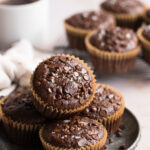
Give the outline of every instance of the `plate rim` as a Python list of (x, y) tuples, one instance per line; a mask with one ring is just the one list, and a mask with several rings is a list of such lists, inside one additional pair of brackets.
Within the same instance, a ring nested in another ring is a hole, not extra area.
[(138, 133), (136, 138), (132, 144), (129, 148), (126, 149), (129, 150), (135, 150), (135, 148), (137, 148), (139, 141), (140, 143), (141, 135), (141, 126), (139, 121), (138, 120), (138, 119), (134, 114), (129, 108), (125, 107), (125, 110), (129, 112), (134, 118), (137, 124), (139, 132)]

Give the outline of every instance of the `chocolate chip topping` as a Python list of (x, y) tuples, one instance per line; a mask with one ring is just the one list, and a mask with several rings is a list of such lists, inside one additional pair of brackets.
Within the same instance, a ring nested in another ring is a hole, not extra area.
[(8, 96), (4, 102), (3, 106), (2, 104), (2, 109), (5, 115), (15, 121), (20, 121), (26, 123), (32, 124), (33, 123), (43, 123), (45, 122), (45, 118), (37, 111), (36, 110), (33, 105), (32, 100), (33, 102), (33, 97), (30, 90), (29, 89), (19, 88), (13, 92)]
[(100, 30), (95, 34), (91, 37), (91, 43), (96, 47), (101, 50), (104, 50), (110, 52), (125, 52), (131, 50), (132, 50), (137, 47), (138, 43), (138, 39), (136, 35), (133, 30), (125, 28), (115, 27), (116, 28), (111, 28), (104, 30)]
[(139, 14), (143, 12), (145, 8), (143, 4), (139, 1), (137, 0), (107, 0), (103, 2), (101, 6), (103, 7), (101, 8), (103, 8), (114, 13), (127, 14), (131, 14), (131, 15), (135, 14)]
[(89, 107), (88, 107), (82, 112), (79, 114), (82, 116), (91, 117), (89, 118), (96, 119), (106, 117), (107, 117), (114, 114), (121, 106), (121, 97), (111, 90), (100, 85), (98, 85), (96, 91), (95, 97)]
[(74, 15), (67, 20), (67, 23), (75, 27), (81, 28), (84, 29), (91, 29), (106, 28), (113, 26), (115, 22), (113, 16), (109, 14), (102, 12), (97, 12), (92, 11), (88, 12), (80, 13)]
[(150, 40), (150, 25), (144, 27), (143, 35), (149, 42)]
[(82, 147), (89, 146), (101, 140), (104, 136), (104, 129), (102, 125), (96, 121), (88, 118), (87, 117), (83, 117), (75, 116), (74, 118), (62, 121), (57, 121), (59, 122), (48, 124), (50, 125), (46, 125), (43, 131), (42, 135), (44, 139), (47, 142), (55, 146), (63, 148), (78, 148)]
[(36, 93), (41, 97), (42, 101), (46, 102), (50, 106), (56, 107), (58, 109), (73, 109), (85, 104), (89, 99), (93, 93), (93, 83), (91, 75), (85, 67), (79, 61), (74, 58), (67, 56), (54, 56), (40, 64), (36, 69), (34, 73), (33, 82), (33, 87)]

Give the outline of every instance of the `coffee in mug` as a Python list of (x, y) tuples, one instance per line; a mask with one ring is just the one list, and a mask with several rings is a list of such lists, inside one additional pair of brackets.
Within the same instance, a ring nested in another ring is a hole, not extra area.
[(6, 5), (19, 5), (31, 3), (39, 0), (0, 0), (0, 6), (1, 4)]

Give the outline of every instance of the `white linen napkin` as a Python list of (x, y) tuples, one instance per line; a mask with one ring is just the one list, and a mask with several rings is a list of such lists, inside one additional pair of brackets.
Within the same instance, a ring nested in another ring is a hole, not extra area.
[(11, 89), (12, 90), (14, 88), (11, 88), (13, 82), (16, 82), (22, 86), (29, 86), (30, 77), (33, 71), (42, 58), (38, 57), (39, 58), (35, 58), (35, 51), (29, 41), (25, 40), (22, 40), (16, 43), (2, 55), (1, 53), (0, 56), (0, 95), (4, 94), (4, 95), (8, 93), (3, 91), (10, 91), (7, 89)]

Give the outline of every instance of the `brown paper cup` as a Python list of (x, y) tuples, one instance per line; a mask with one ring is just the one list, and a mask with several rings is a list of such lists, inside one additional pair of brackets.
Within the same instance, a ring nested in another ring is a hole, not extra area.
[(127, 27), (131, 28), (136, 30), (141, 24), (142, 23), (142, 19), (147, 9), (146, 5), (144, 9), (140, 14), (129, 15), (131, 14), (124, 14), (114, 13), (105, 9), (101, 6), (101, 9), (105, 12), (112, 14), (116, 19), (117, 24), (118, 26)]
[(111, 135), (118, 130), (119, 126), (120, 126), (120, 122), (122, 118), (124, 112), (125, 106), (124, 99), (121, 93), (117, 91), (113, 88), (109, 86), (102, 84), (97, 84), (98, 86), (100, 85), (105, 88), (108, 89), (109, 89), (115, 93), (117, 95), (121, 97), (121, 106), (119, 110), (118, 110), (112, 115), (102, 119), (97, 119), (98, 121), (104, 125), (107, 130), (109, 135)]
[(139, 29), (137, 32), (138, 37), (142, 44), (143, 50), (142, 48), (143, 52), (143, 58), (146, 62), (150, 64), (150, 41), (149, 41), (145, 38), (144, 37), (142, 34), (144, 29), (142, 27), (140, 28)]
[[(85, 41), (84, 43), (86, 35), (92, 31), (94, 30), (89, 30), (85, 29), (77, 28), (70, 25), (66, 22), (67, 18), (64, 22), (64, 27), (65, 25), (66, 32), (70, 47), (76, 49), (82, 50), (86, 50)], [(112, 25), (112, 26), (116, 26), (114, 25), (116, 24)]]
[(104, 150), (105, 148), (105, 146), (107, 138), (107, 132), (105, 128), (104, 129), (104, 134), (103, 138), (99, 141), (98, 141), (92, 145), (91, 146), (87, 146), (75, 149), (73, 148), (68, 149), (66, 148), (57, 147), (53, 145), (50, 143), (46, 142), (42, 135), (44, 127), (44, 126), (40, 129), (39, 133), (40, 139), (42, 143), (44, 149), (47, 150)]
[(94, 74), (93, 76), (93, 72), (88, 66), (88, 65), (78, 58), (74, 57), (75, 56), (65, 55), (61, 55), (64, 56), (70, 57), (76, 60), (82, 64), (87, 70), (90, 74), (92, 78), (92, 83), (93, 81), (92, 85), (93, 93), (90, 98), (85, 104), (78, 107), (79, 108), (69, 109), (60, 109), (54, 108), (54, 107), (49, 105), (49, 104), (44, 102), (39, 95), (35, 92), (33, 84), (33, 75), (31, 78), (31, 90), (33, 94), (33, 95), (35, 98), (33, 102), (37, 110), (41, 113), (46, 117), (51, 119), (55, 119), (64, 118), (81, 111), (85, 109), (92, 101), (95, 94), (96, 88), (96, 82)]
[(7, 133), (7, 134), (11, 141), (12, 141), (17, 144), (27, 146), (39, 146), (40, 141), (38, 136), (38, 132), (40, 128), (43, 125), (39, 124), (27, 124), (20, 122), (15, 121), (10, 118), (9, 118), (3, 113), (1, 105), (2, 105), (5, 99), (5, 97), (0, 103), (0, 116), (2, 120), (3, 125)]
[(87, 49), (89, 53), (90, 58), (93, 65), (98, 71), (108, 73), (121, 73), (131, 71), (134, 66), (137, 56), (140, 50), (140, 43), (135, 49), (122, 53), (112, 52), (114, 53), (106, 52), (105, 50), (101, 50), (92, 45), (90, 41), (91, 36), (97, 31), (94, 31), (90, 33), (86, 36), (85, 42)]

